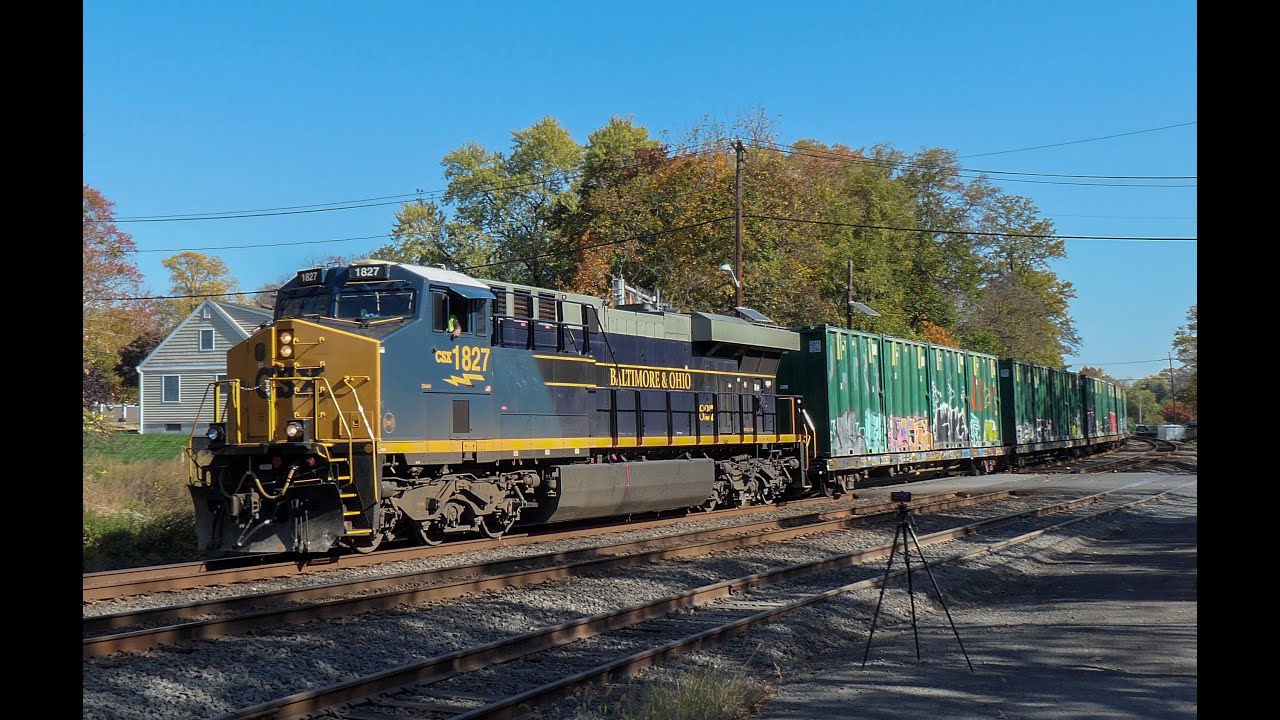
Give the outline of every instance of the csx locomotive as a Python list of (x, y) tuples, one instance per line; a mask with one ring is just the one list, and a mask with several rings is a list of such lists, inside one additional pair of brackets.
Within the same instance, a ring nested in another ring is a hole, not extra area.
[[(611, 300), (475, 278), (457, 272), (393, 262), (361, 261), (349, 266), (305, 269), (278, 290), (273, 320), (227, 352), (227, 379), (210, 385), (197, 422), (208, 431), (190, 440), (191, 483), (200, 549), (239, 552), (326, 552), (342, 546), (365, 553), (391, 538), (415, 537), (428, 544), (475, 533), (497, 538), (520, 525), (765, 503), (815, 491), (838, 494), (869, 473), (961, 464), (978, 473), (1040, 453), (1092, 450), (1123, 439), (1123, 392), (1109, 385), (1089, 395), (1074, 374), (952, 348), (824, 326), (787, 330), (744, 308), (735, 316), (676, 312), (656, 302), (628, 302), (624, 285)], [(1054, 374), (1075, 377), (1075, 386), (1055, 386)]]

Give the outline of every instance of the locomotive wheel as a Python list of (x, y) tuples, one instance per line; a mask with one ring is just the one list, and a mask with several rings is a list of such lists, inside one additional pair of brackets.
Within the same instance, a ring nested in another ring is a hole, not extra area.
[(509, 517), (506, 521), (499, 519), (498, 514), (489, 514), (481, 517), (478, 524), (481, 531), (484, 535), (492, 539), (497, 539), (510, 530), (514, 523), (515, 517)]
[(437, 522), (428, 521), (416, 524), (417, 534), (426, 546), (435, 546), (441, 544), (445, 538), (444, 530), (441, 524)]

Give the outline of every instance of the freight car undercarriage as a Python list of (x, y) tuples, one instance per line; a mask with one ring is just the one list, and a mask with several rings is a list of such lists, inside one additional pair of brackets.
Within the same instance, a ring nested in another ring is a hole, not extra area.
[(224, 453), (217, 462), (200, 468), (201, 481), (190, 487), (197, 510), (197, 533), (200, 549), (234, 552), (326, 552), (340, 544), (366, 553), (388, 539), (412, 537), (433, 546), (451, 537), (476, 534), (496, 538), (520, 526), (681, 510), (688, 511), (771, 503), (783, 497), (805, 493), (802, 445), (752, 446), (693, 452), (602, 453), (578, 463), (560, 464), (530, 460), (444, 466), (408, 465), (403, 455), (381, 456), (376, 495), (371, 480), (372, 457), (328, 458), (304, 446), (257, 446), (240, 455)]

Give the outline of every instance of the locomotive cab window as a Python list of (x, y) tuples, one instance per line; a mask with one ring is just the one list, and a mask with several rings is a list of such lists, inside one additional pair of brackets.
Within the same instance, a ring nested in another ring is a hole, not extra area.
[(455, 292), (432, 289), (433, 311), (433, 330), (437, 332), (453, 333), (455, 329), (461, 334), (473, 335), (486, 333), (487, 324), (485, 316), (487, 312), (487, 299), (466, 298)]

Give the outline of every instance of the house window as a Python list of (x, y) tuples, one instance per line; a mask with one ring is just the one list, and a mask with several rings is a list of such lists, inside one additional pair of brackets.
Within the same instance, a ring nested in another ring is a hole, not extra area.
[(201, 351), (209, 351), (214, 349), (214, 333), (213, 329), (201, 329), (199, 339), (199, 347)]
[(180, 376), (176, 375), (164, 375), (162, 378), (162, 402), (167, 403), (179, 403)]
[(210, 308), (206, 306), (202, 310), (202, 317), (208, 320), (211, 316), (211, 312)]

